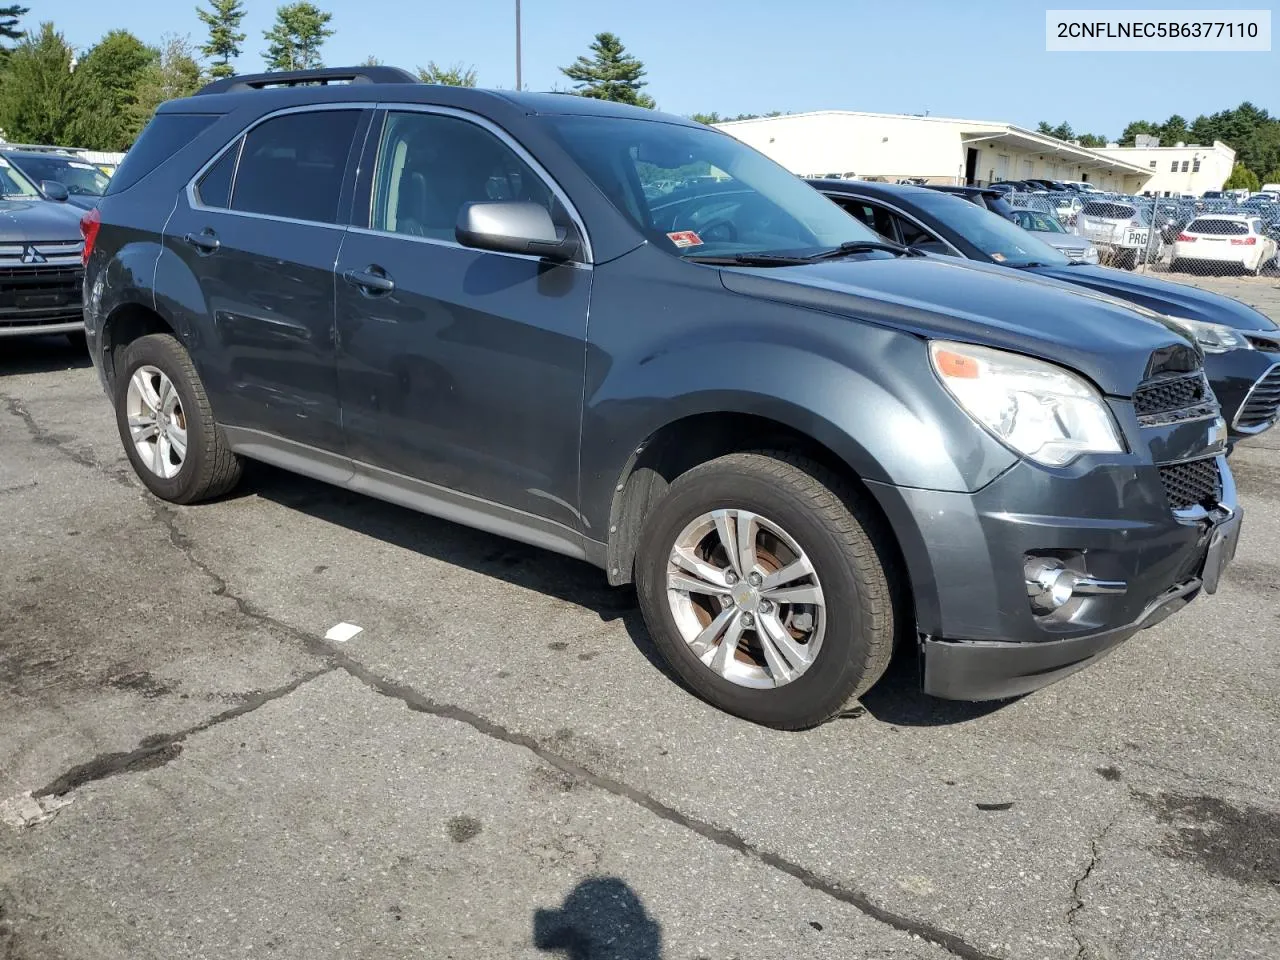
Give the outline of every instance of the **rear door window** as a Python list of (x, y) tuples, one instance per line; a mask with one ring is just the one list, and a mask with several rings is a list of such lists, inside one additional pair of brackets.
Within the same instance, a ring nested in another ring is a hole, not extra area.
[(243, 139), (239, 139), (232, 147), (225, 151), (215, 164), (206, 172), (197, 185), (197, 195), (202, 205), (213, 208), (224, 208), (229, 207), (232, 182)]
[(348, 157), (361, 111), (353, 109), (312, 111), (287, 114), (270, 119), (251, 130), (245, 137), (232, 191), (230, 209), (237, 211), (297, 220), (327, 223), (337, 223), (339, 203)]

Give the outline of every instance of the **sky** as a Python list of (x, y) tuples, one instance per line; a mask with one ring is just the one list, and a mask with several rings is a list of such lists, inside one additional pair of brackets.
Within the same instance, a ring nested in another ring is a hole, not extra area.
[[(1164, 120), (1175, 111), (1190, 119), (1249, 101), (1280, 115), (1280, 53), (1046, 53), (1044, 5), (1017, 0), (974, 3), (921, 0), (891, 3), (854, 0), (799, 6), (774, 0), (713, 0), (661, 4), (595, 0), (523, 0), (523, 81), (528, 90), (566, 89), (570, 82), (557, 70), (585, 52), (597, 31), (615, 32), (648, 69), (648, 90), (663, 111), (684, 115), (699, 111), (725, 114), (842, 109), (1004, 121), (1032, 127), (1040, 120), (1071, 123), (1075, 130), (1117, 137), (1129, 120)], [(481, 86), (512, 88), (515, 84), (514, 0), (312, 0), (332, 13), (335, 32), (322, 49), (328, 65), (350, 65), (372, 55), (389, 64), (411, 68), (431, 62), (475, 66)], [(123, 28), (156, 45), (165, 34), (187, 35), (198, 44), (206, 37), (192, 0), (65, 0), (48, 7), (40, 0), (27, 0), (27, 27), (48, 16), (76, 48), (88, 48), (108, 29)], [(241, 72), (257, 71), (278, 0), (245, 0), (247, 38), (237, 65)], [(1089, 0), (1088, 9), (1207, 8), (1212, 2), (1108, 3)]]

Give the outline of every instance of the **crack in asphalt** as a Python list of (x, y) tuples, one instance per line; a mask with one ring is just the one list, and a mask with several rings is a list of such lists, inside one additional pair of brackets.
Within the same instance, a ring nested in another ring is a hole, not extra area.
[[(439, 703), (412, 688), (380, 677), (343, 651), (308, 633), (255, 608), (247, 599), (230, 591), (226, 579), (196, 555), (192, 539), (179, 528), (177, 511), (155, 498), (151, 507), (156, 520), (166, 529), (171, 545), (214, 584), (213, 594), (232, 601), (241, 615), (297, 639), (310, 654), (327, 662), (325, 667), (302, 676), (281, 687), (251, 697), (246, 702), (177, 733), (150, 735), (132, 751), (104, 754), (67, 771), (32, 796), (61, 796), (86, 783), (164, 765), (177, 757), (186, 738), (249, 713), (298, 689), (308, 682), (340, 669), (378, 694), (401, 701), (409, 710), (462, 723), (487, 737), (528, 750), (538, 758), (574, 778), (637, 805), (656, 816), (798, 880), (804, 885), (852, 907), (871, 919), (940, 948), (963, 960), (1002, 960), (950, 932), (883, 907), (863, 891), (834, 882), (778, 854), (759, 848), (737, 833), (686, 814), (625, 782), (593, 771), (553, 751), (531, 735), (519, 733), (461, 706)], [(65, 446), (62, 440), (43, 429), (17, 399), (0, 394), (10, 414), (22, 420), (37, 443), (53, 447), (73, 461), (133, 488), (128, 477), (112, 473), (91, 457)]]
[(86, 784), (122, 774), (137, 772), (165, 765), (178, 757), (182, 751), (182, 744), (188, 737), (252, 712), (295, 691), (307, 683), (334, 671), (335, 667), (331, 665), (302, 675), (280, 687), (251, 695), (243, 703), (178, 732), (151, 735), (143, 739), (134, 750), (101, 754), (88, 761), (66, 771), (45, 786), (32, 792), (32, 798), (61, 797)]
[(133, 489), (135, 485), (128, 475), (118, 471), (111, 471), (107, 466), (85, 452), (69, 447), (64, 439), (41, 426), (19, 399), (7, 394), (0, 394), (0, 398), (9, 414), (22, 421), (33, 440), (36, 444), (54, 449), (71, 461), (100, 473), (116, 483)]
[(168, 531), (171, 544), (214, 583), (214, 594), (232, 601), (241, 615), (297, 638), (308, 652), (331, 663), (324, 672), (340, 669), (376, 693), (401, 701), (409, 710), (463, 723), (486, 737), (526, 749), (545, 762), (580, 781), (641, 806), (654, 815), (799, 880), (802, 884), (856, 909), (873, 920), (934, 945), (963, 960), (1002, 960), (948, 931), (892, 911), (876, 903), (867, 893), (839, 884), (773, 852), (759, 848), (735, 832), (692, 817), (619, 780), (594, 771), (555, 752), (531, 735), (519, 733), (461, 706), (437, 702), (409, 686), (379, 676), (344, 651), (307, 632), (255, 608), (251, 602), (230, 590), (226, 580), (195, 554), (192, 539), (179, 528), (177, 511), (158, 501), (155, 514)]
[(1101, 857), (1100, 847), (1109, 833), (1119, 823), (1119, 816), (1109, 822), (1097, 835), (1090, 840), (1090, 857), (1082, 873), (1077, 877), (1072, 886), (1072, 903), (1066, 915), (1066, 923), (1071, 934), (1077, 945), (1076, 960), (1083, 960), (1086, 953), (1086, 946), (1076, 929), (1078, 915), (1085, 909), (1085, 903), (1081, 892), (1083, 886), (1091, 876)]

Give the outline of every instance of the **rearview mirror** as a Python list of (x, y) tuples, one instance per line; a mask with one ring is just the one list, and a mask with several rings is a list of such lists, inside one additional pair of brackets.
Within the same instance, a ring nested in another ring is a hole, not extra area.
[(579, 251), (580, 245), (573, 233), (555, 225), (545, 207), (535, 203), (522, 201), (470, 202), (461, 208), (454, 235), (461, 245), (478, 249), (537, 256), (556, 261), (572, 260)]
[(69, 192), (66, 186), (60, 182), (49, 180), (43, 180), (40, 184), (41, 191), (47, 199), (60, 202), (66, 202), (69, 198)]

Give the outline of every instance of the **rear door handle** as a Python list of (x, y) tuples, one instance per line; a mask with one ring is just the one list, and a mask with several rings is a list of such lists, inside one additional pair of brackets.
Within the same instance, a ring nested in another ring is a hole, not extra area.
[(368, 296), (379, 296), (389, 294), (395, 290), (395, 283), (382, 267), (371, 265), (362, 270), (348, 270), (343, 275), (344, 280), (357, 288), (364, 294)]
[(220, 247), (220, 242), (212, 229), (206, 228), (197, 234), (187, 233), (184, 238), (185, 242), (194, 247), (200, 254), (205, 255), (216, 252)]

